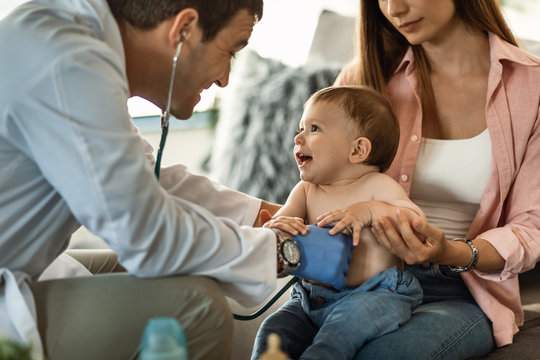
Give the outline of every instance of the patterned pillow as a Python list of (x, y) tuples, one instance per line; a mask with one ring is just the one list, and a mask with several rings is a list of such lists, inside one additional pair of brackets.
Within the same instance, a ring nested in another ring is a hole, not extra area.
[(219, 107), (219, 116), (214, 147), (209, 164), (210, 176), (219, 182), (232, 188), (272, 202), (283, 203), (294, 186), (300, 180), (293, 155), (293, 141), (303, 110), (303, 105), (312, 93), (333, 83), (342, 65), (323, 66), (319, 65), (291, 67), (272, 59), (263, 58), (253, 51), (246, 50), (234, 65), (229, 86), (221, 99)]

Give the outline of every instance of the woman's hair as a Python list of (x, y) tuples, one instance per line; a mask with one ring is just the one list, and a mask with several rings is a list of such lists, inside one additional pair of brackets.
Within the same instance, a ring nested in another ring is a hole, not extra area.
[(107, 0), (110, 8), (115, 18), (127, 22), (133, 27), (145, 30), (150, 30), (154, 28), (163, 21), (178, 14), (182, 10), (188, 8), (192, 8), (198, 11), (199, 15), (199, 25), (203, 34), (203, 41), (208, 41), (213, 39), (221, 29), (225, 27), (233, 16), (240, 10), (244, 9), (256, 17), (257, 21), (262, 18), (263, 10), (263, 0)]
[(348, 116), (348, 120), (352, 126), (354, 136), (363, 136), (369, 139), (372, 144), (371, 152), (365, 162), (367, 164), (379, 167), (379, 171), (383, 172), (389, 168), (396, 154), (399, 142), (400, 135), (398, 122), (386, 97), (380, 93), (365, 86), (337, 86), (322, 89), (312, 95), (305, 105), (321, 102), (329, 102), (340, 106)]
[[(420, 45), (410, 45), (406, 38), (398, 32), (392, 24), (385, 18), (380, 9), (378, 1), (370, 0), (360, 0), (360, 11), (358, 25), (358, 54), (355, 78), (357, 83), (369, 86), (385, 94), (386, 84), (400, 63), (408, 48), (412, 47), (417, 70), (424, 115), (439, 123), (439, 118), (429, 74), (430, 70), (430, 64), (426, 54)], [(518, 45), (504, 18), (499, 0), (454, 0), (456, 13), (469, 28), (485, 32), (492, 32), (511, 44)]]

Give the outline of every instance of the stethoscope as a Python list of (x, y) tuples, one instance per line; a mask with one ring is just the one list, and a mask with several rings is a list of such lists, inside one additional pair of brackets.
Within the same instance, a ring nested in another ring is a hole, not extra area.
[[(154, 171), (157, 178), (159, 181), (160, 170), (160, 166), (166, 140), (168, 134), (170, 114), (170, 109), (176, 69), (183, 42), (187, 34), (185, 30), (181, 34), (181, 38), (174, 55), (169, 85), (168, 96), (166, 106), (161, 115), (161, 135)], [(294, 277), (261, 308), (253, 314), (247, 315), (233, 314), (234, 319), (245, 321), (254, 319), (260, 316), (284, 294), (287, 289), (299, 280), (297, 277)]]
[(158, 180), (159, 179), (161, 162), (162, 157), (168, 133), (169, 126), (170, 112), (170, 108), (175, 77), (176, 69), (183, 42), (187, 34), (184, 29), (181, 33), (181, 38), (174, 55), (169, 85), (168, 96), (166, 106), (161, 115), (161, 136), (158, 150), (156, 160), (154, 172)]

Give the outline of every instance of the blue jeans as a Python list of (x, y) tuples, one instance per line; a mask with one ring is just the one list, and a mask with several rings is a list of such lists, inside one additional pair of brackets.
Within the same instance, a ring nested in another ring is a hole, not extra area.
[[(306, 314), (318, 330), (311, 343), (301, 354), (289, 354), (302, 360), (324, 359), (343, 360), (352, 359), (360, 348), (367, 342), (375, 338), (396, 330), (409, 319), (414, 308), (422, 302), (422, 290), (419, 283), (413, 275), (394, 267), (377, 274), (359, 286), (341, 291), (312, 284), (304, 281), (293, 288), (290, 302), (285, 305), (286, 309)], [(258, 333), (263, 340), (266, 335), (277, 330), (265, 324)], [(257, 349), (255, 356), (259, 355)]]
[[(424, 297), (422, 304), (415, 309), (410, 320), (396, 330), (366, 343), (355, 356), (354, 360), (391, 359), (419, 359), (465, 359), (475, 356), (484, 356), (495, 348), (492, 334), (491, 323), (475, 302), (458, 274), (451, 272), (448, 267), (428, 264), (405, 266), (419, 281), (423, 289)], [(266, 338), (270, 331), (280, 334), (283, 350), (293, 359), (297, 359), (307, 347), (311, 345), (318, 331), (317, 325), (303, 312), (298, 312), (298, 304), (291, 300), (263, 322), (255, 340), (253, 359), (257, 358), (264, 350)]]

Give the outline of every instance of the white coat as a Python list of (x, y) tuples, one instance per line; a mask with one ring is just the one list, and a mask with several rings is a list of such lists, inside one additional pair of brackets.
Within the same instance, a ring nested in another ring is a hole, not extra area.
[(42, 350), (37, 330), (34, 301), (27, 283), (36, 279), (67, 247), (71, 234), (82, 224), (105, 241), (118, 255), (123, 266), (136, 276), (153, 277), (175, 274), (205, 275), (219, 280), (225, 294), (249, 307), (262, 302), (274, 289), (276, 273), (276, 243), (273, 231), (239, 226), (253, 224), (260, 206), (260, 201), (218, 185), (206, 178), (192, 175), (182, 165), (163, 169), (159, 184), (153, 174), (152, 163), (145, 154), (151, 153), (147, 143), (140, 137), (129, 116), (126, 103), (129, 96), (124, 53), (119, 30), (105, 0), (43, 0), (23, 4), (0, 22), (0, 68), (3, 74), (0, 83), (0, 245), (0, 334), (18, 340), (32, 343), (38, 359)]

